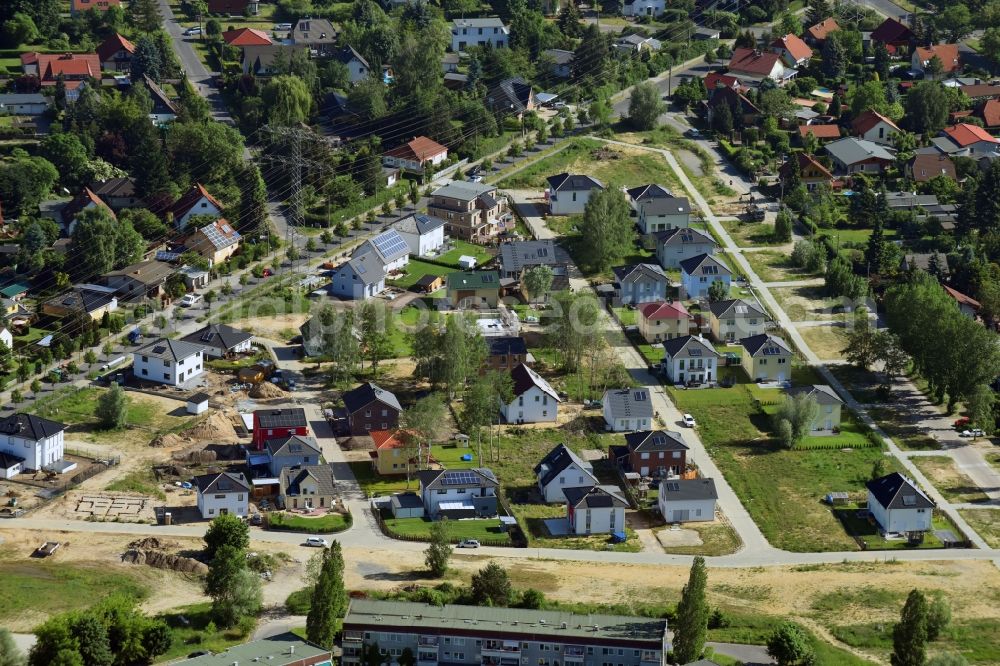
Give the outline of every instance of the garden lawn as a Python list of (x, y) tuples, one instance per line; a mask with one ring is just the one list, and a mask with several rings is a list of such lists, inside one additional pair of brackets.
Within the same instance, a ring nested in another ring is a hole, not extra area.
[(987, 543), (992, 548), (1000, 548), (1000, 510), (992, 509), (960, 509), (959, 513), (969, 524)]
[[(481, 541), (498, 541), (510, 544), (510, 535), (501, 530), (499, 518), (487, 519), (447, 520), (447, 529), (449, 537), (453, 540), (474, 539)], [(399, 519), (387, 517), (385, 523), (390, 532), (400, 536), (418, 539), (429, 539), (432, 521), (422, 518), (403, 518)]]
[[(726, 219), (721, 221), (724, 228), (738, 247), (758, 247), (773, 246), (778, 244), (773, 235), (773, 225), (759, 222), (753, 223), (744, 222), (740, 220)], [(751, 253), (746, 253), (748, 260)]]
[(419, 279), (426, 275), (430, 275), (445, 276), (455, 271), (455, 268), (450, 268), (416, 259), (411, 259), (406, 267), (406, 275), (389, 281), (391, 285), (403, 289), (409, 289), (413, 287)]
[(921, 471), (940, 493), (951, 503), (966, 503), (987, 502), (990, 498), (968, 476), (960, 471), (949, 456), (915, 456), (910, 459)]
[[(350, 466), (354, 475), (362, 489), (370, 496), (381, 496), (409, 490), (416, 491), (418, 487), (415, 475), (411, 475), (411, 480), (408, 487), (405, 475), (379, 476), (373, 469), (369, 462), (350, 462)], [(452, 445), (436, 445), (431, 447), (431, 456), (448, 469), (461, 469), (478, 467), (475, 440), (468, 448), (463, 448)], [(467, 461), (461, 460), (463, 455), (471, 455), (473, 460)]]
[[(868, 550), (901, 550), (942, 548), (944, 544), (931, 532), (926, 533), (922, 542), (917, 546), (912, 546), (904, 539), (886, 539), (879, 534), (879, 529), (874, 520), (868, 517), (861, 517), (857, 515), (859, 508), (863, 509), (867, 506), (866, 502), (837, 506), (833, 511), (848, 533), (862, 538), (866, 544)], [(933, 529), (950, 530), (960, 536), (960, 532), (942, 515), (936, 514), (931, 521)]]
[[(702, 541), (702, 545), (694, 546), (679, 546), (665, 547), (666, 552), (672, 554), (712, 556), (720, 556), (735, 553), (740, 547), (742, 542), (730, 524), (725, 521), (716, 520), (712, 522), (690, 523), (683, 525), (684, 529), (692, 529), (697, 531)], [(656, 531), (671, 528), (666, 525)]]
[(346, 514), (332, 513), (318, 517), (307, 517), (286, 513), (276, 512), (269, 515), (268, 520), (268, 528), (273, 530), (301, 532), (312, 534), (324, 534), (340, 532), (350, 527), (351, 522)]
[(211, 601), (179, 608), (162, 614), (158, 618), (165, 620), (170, 628), (171, 638), (171, 645), (166, 653), (156, 658), (159, 663), (181, 658), (193, 652), (203, 650), (218, 654), (233, 645), (244, 642), (246, 636), (238, 628), (223, 630), (216, 628), (211, 616)]
[(849, 343), (848, 332), (845, 326), (834, 325), (828, 326), (817, 326), (799, 327), (798, 331), (810, 349), (822, 360), (844, 360), (843, 351)]
[(626, 541), (622, 543), (612, 543), (610, 535), (597, 534), (586, 536), (571, 535), (555, 537), (551, 536), (544, 522), (548, 519), (567, 517), (565, 505), (553, 504), (513, 504), (511, 508), (521, 524), (527, 527), (528, 546), (535, 548), (554, 548), (584, 550), (612, 550), (618, 552), (641, 552), (641, 544), (633, 530), (626, 527)]
[(750, 264), (754, 271), (764, 282), (787, 281), (812, 278), (818, 275), (804, 270), (792, 264), (789, 253), (772, 250), (761, 250), (759, 251), (745, 252), (744, 256)]
[(105, 491), (118, 492), (131, 492), (151, 496), (161, 500), (165, 500), (166, 496), (154, 477), (151, 468), (148, 467), (135, 470), (117, 479), (113, 482), (105, 487)]
[(476, 258), (476, 265), (479, 266), (489, 261), (493, 256), (484, 246), (470, 243), (459, 239), (452, 239), (453, 249), (435, 258), (439, 261), (453, 265), (457, 270), (459, 267), (459, 258), (464, 255), (468, 256), (472, 256)]

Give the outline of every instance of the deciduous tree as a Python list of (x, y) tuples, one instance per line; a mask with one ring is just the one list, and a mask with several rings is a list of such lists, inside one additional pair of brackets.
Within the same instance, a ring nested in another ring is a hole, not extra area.
[(585, 263), (596, 271), (604, 271), (622, 260), (632, 243), (632, 224), (630, 218), (630, 208), (622, 191), (617, 188), (609, 188), (593, 192), (585, 207), (582, 222), (580, 223), (581, 235), (588, 241), (583, 249)]
[(927, 625), (927, 618), (928, 610), (925, 596), (919, 590), (913, 589), (909, 594), (901, 614), (900, 622), (896, 624), (893, 630), (893, 650), (890, 656), (891, 666), (924, 666), (926, 661)]
[(769, 638), (767, 644), (767, 653), (776, 660), (779, 666), (808, 666), (814, 662), (814, 652), (809, 637), (795, 624), (785, 622), (780, 625)]
[(425, 552), (425, 563), (431, 575), (438, 578), (442, 577), (447, 571), (452, 549), (448, 535), (448, 521), (446, 517), (432, 523), (430, 531), (430, 542)]
[(215, 557), (215, 553), (223, 546), (228, 546), (240, 550), (246, 550), (249, 546), (249, 527), (240, 517), (230, 514), (222, 514), (212, 520), (203, 538), (206, 544), (204, 551), (206, 558), (210, 561)]
[(514, 591), (507, 571), (496, 562), (492, 561), (472, 576), (471, 585), (471, 596), (477, 605), (489, 605), (499, 607), (505, 607), (509, 606), (513, 598)]
[(108, 391), (100, 395), (95, 410), (95, 414), (103, 428), (117, 430), (123, 428), (126, 423), (128, 404), (128, 399), (122, 387), (116, 383), (112, 383)]
[(629, 100), (628, 115), (629, 121), (635, 130), (642, 131), (652, 130), (657, 127), (659, 117), (665, 110), (665, 105), (661, 99), (660, 90), (654, 85), (650, 83), (640, 83), (633, 88)]
[(704, 650), (709, 614), (706, 598), (707, 580), (707, 571), (704, 560), (701, 556), (697, 556), (692, 563), (688, 581), (682, 591), (681, 599), (677, 607), (674, 646), (674, 658), (680, 663), (688, 663), (698, 660)]

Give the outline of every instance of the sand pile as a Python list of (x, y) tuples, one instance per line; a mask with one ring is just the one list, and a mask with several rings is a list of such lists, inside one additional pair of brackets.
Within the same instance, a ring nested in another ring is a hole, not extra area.
[(150, 549), (139, 549), (133, 548), (122, 554), (122, 561), (134, 564), (145, 564), (152, 567), (186, 573), (192, 573), (202, 575), (208, 572), (208, 565), (193, 559), (166, 553), (160, 550)]
[(129, 543), (127, 547), (131, 550), (142, 549), (153, 549), (158, 550), (176, 547), (176, 543), (154, 537), (147, 537)]
[(230, 420), (221, 413), (214, 412), (206, 419), (197, 425), (181, 433), (182, 437), (189, 441), (231, 442), (239, 439)]
[(249, 393), (249, 397), (256, 399), (275, 399), (285, 397), (285, 392), (276, 385), (270, 382), (261, 382), (254, 387)]
[(151, 447), (162, 448), (174, 448), (182, 445), (186, 443), (185, 439), (175, 434), (167, 434), (165, 435), (159, 435), (151, 440), (149, 444)]

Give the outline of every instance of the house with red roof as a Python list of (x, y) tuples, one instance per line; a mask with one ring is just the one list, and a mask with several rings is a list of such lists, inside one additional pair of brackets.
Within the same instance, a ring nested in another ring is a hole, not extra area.
[(96, 52), (103, 70), (118, 72), (130, 72), (132, 59), (135, 49), (134, 44), (117, 32), (110, 35), (97, 47)]
[(992, 136), (984, 129), (975, 125), (960, 123), (943, 129), (942, 135), (951, 141), (956, 149), (948, 153), (953, 156), (986, 157), (992, 160), (1000, 155), (1000, 140)]
[(942, 285), (945, 291), (957, 304), (962, 314), (972, 319), (975, 319), (982, 307), (980, 302), (946, 285)]
[(870, 39), (874, 42), (879, 42), (885, 45), (890, 53), (895, 53), (898, 49), (908, 47), (914, 36), (910, 28), (893, 18), (886, 18), (871, 34)]
[(981, 119), (987, 128), (991, 128), (1000, 127), (1000, 100), (994, 99), (989, 99), (978, 105), (975, 110), (975, 115)]
[(928, 77), (926, 70), (931, 60), (936, 57), (940, 60), (942, 67), (941, 75), (955, 73), (960, 67), (959, 44), (939, 44), (926, 47), (916, 47), (911, 57), (911, 71)]
[(71, 15), (75, 16), (80, 13), (92, 10), (99, 12), (107, 11), (111, 7), (116, 7), (121, 6), (121, 0), (71, 0), (70, 7)]
[(665, 302), (659, 301), (644, 304), (639, 308), (637, 320), (639, 333), (646, 342), (650, 344), (660, 343), (665, 340), (684, 336), (689, 334), (692, 317), (683, 304), (678, 301)]
[(806, 31), (806, 41), (815, 45), (821, 45), (826, 39), (829, 34), (841, 28), (834, 18), (830, 17), (810, 27)]
[[(806, 187), (807, 191), (811, 191), (822, 185), (834, 189), (839, 188), (841, 184), (826, 167), (814, 157), (804, 152), (798, 152), (792, 159), (797, 159), (799, 168), (801, 183)], [(791, 175), (792, 164), (789, 159), (779, 168), (779, 176), (783, 182), (787, 182)]]
[(734, 90), (741, 91), (743, 87), (738, 78), (734, 76), (722, 73), (723, 72), (714, 71), (705, 75), (703, 82), (706, 90), (709, 95), (717, 88), (723, 87), (730, 88)]
[(72, 200), (61, 209), (60, 215), (67, 236), (71, 236), (75, 229), (79, 215), (84, 211), (93, 208), (104, 208), (113, 219), (117, 219), (115, 214), (109, 206), (88, 187), (84, 187), (82, 191)]
[(101, 63), (98, 54), (80, 54), (76, 53), (58, 54), (46, 54), (33, 52), (20, 55), (23, 74), (37, 76), (42, 87), (54, 87), (61, 76), (64, 81), (67, 101), (74, 102), (78, 99), (81, 89), (87, 79), (101, 79)]
[(755, 85), (768, 78), (780, 85), (784, 83), (797, 73), (794, 69), (790, 69), (785, 66), (780, 55), (773, 52), (765, 52), (758, 49), (744, 48), (738, 48), (734, 51), (728, 66), (728, 73), (744, 83)]
[(255, 46), (267, 46), (272, 44), (270, 37), (265, 31), (252, 28), (241, 28), (233, 30), (229, 30), (222, 33), (222, 38), (226, 44), (234, 47)]
[(891, 119), (874, 110), (870, 109), (858, 115), (852, 123), (852, 131), (853, 135), (865, 140), (892, 146), (891, 136), (901, 130)]
[(200, 183), (196, 183), (174, 203), (169, 212), (173, 215), (173, 225), (179, 230), (184, 230), (193, 215), (210, 215), (218, 217), (222, 214), (223, 206)]
[(801, 140), (811, 135), (816, 138), (820, 143), (831, 140), (835, 140), (840, 138), (840, 127), (835, 124), (813, 124), (809, 125), (801, 125), (797, 127)]
[(777, 38), (770, 45), (771, 51), (781, 56), (783, 62), (789, 67), (798, 67), (807, 64), (813, 54), (812, 49), (799, 37), (791, 33)]
[(422, 174), (425, 168), (438, 166), (447, 159), (448, 149), (430, 138), (424, 136), (420, 136), (383, 153), (383, 166), (394, 167)]
[(415, 443), (411, 441), (411, 434), (403, 430), (374, 430), (369, 433), (375, 448), (369, 452), (373, 468), (380, 476), (399, 475), (416, 470), (416, 448)]

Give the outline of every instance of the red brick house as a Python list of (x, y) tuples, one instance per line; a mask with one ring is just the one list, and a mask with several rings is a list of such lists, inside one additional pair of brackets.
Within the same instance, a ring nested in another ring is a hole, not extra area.
[(294, 435), (303, 436), (309, 436), (308, 421), (303, 408), (286, 408), (282, 409), (266, 409), (253, 411), (253, 422), (252, 445), (257, 450), (264, 450), (266, 440), (286, 438)]
[(625, 446), (616, 445), (609, 447), (609, 456), (623, 471), (637, 473), (643, 477), (672, 477), (682, 475), (686, 468), (686, 453), (688, 449), (680, 433), (670, 431), (657, 430), (625, 433)]
[(344, 393), (342, 397), (347, 414), (347, 424), (350, 434), (354, 436), (367, 435), (373, 431), (395, 430), (399, 423), (399, 416), (403, 410), (395, 395), (391, 392), (383, 389), (371, 382), (367, 382), (352, 390)]

